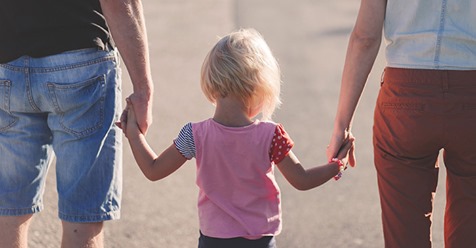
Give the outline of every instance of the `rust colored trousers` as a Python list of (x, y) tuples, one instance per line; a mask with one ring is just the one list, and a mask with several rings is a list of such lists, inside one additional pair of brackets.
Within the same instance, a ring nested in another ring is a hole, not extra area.
[(434, 197), (438, 182), (438, 155), (443, 150), (443, 161), (447, 172), (446, 183), (446, 204), (444, 222), (445, 248), (476, 248), (476, 71), (429, 70), (386, 68), (383, 77), (374, 115), (373, 139), (374, 145), (374, 160), (377, 172), (385, 243), (386, 248), (424, 248), (431, 247), (431, 228)]

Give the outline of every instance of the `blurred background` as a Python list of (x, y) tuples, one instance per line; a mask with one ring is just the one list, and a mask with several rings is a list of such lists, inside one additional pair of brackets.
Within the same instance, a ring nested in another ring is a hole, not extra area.
[[(282, 96), (284, 105), (275, 112), (274, 121), (282, 123), (296, 144), (293, 150), (305, 167), (326, 163), (325, 150), (330, 137), (337, 104), (341, 75), (348, 40), (361, 1), (353, 0), (330, 1), (322, 0), (143, 0), (148, 31), (153, 76), (155, 85), (154, 122), (147, 137), (157, 153), (169, 146), (185, 123), (210, 118), (213, 114), (213, 107), (202, 94), (199, 84), (200, 67), (206, 54), (220, 37), (239, 28), (253, 27), (262, 33), (280, 63), (283, 77)], [(283, 231), (277, 238), (278, 247), (284, 248), (351, 247), (380, 248), (384, 246), (380, 218), (380, 210), (375, 171), (372, 154), (372, 117), (382, 71), (385, 63), (381, 52), (376, 62), (354, 118), (353, 133), (356, 137), (357, 167), (348, 169), (338, 183), (332, 180), (320, 187), (306, 192), (297, 191), (283, 179), (282, 175), (276, 170), (277, 179), (282, 191)], [(142, 175), (134, 161), (126, 140), (124, 138), (124, 179), (122, 217), (117, 221), (105, 222), (105, 246), (113, 248), (196, 247), (199, 234), (196, 203), (197, 189), (195, 182), (195, 160), (189, 161), (178, 171), (162, 181), (151, 183)], [(45, 195), (45, 210), (36, 215), (30, 230), (30, 247), (60, 247), (61, 225), (57, 217), (57, 199), (53, 165), (50, 170)], [(444, 207), (444, 171), (441, 171), (435, 206), (433, 233), (434, 247), (443, 247), (442, 218)], [(123, 97), (131, 94), (131, 83), (124, 67), (123, 74)]]

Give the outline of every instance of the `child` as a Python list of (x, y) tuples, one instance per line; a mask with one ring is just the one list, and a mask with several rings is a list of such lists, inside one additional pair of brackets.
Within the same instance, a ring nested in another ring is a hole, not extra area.
[[(171, 146), (157, 156), (152, 150), (137, 125), (134, 112), (130, 102), (126, 108), (127, 118), (121, 118), (121, 125), (128, 139), (134, 156), (141, 170), (148, 179), (154, 181), (168, 176), (190, 159), (195, 158), (197, 169), (197, 184), (199, 188), (198, 204), (200, 228), (199, 248), (222, 247), (276, 247), (274, 237), (281, 231), (281, 207), (280, 192), (274, 176), (275, 164), (289, 183), (299, 190), (307, 190), (319, 186), (335, 176), (337, 180), (345, 166), (349, 150), (353, 145), (353, 136), (347, 139), (337, 157), (327, 164), (305, 170), (291, 150), (293, 142), (285, 131), (282, 125), (269, 121), (274, 110), (280, 103), (280, 73), (278, 65), (269, 48), (259, 33), (252, 29), (243, 29), (225, 36), (211, 50), (203, 63), (201, 75), (201, 86), (205, 95), (216, 107), (214, 117), (197, 123), (189, 123), (184, 126)], [(262, 114), (262, 120), (254, 120), (258, 114)]]

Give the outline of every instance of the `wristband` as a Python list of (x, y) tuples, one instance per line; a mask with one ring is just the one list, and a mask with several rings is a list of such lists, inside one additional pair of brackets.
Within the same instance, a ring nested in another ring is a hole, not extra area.
[(330, 163), (336, 163), (338, 167), (339, 171), (337, 175), (334, 176), (334, 178), (336, 181), (340, 179), (342, 177), (342, 173), (345, 169), (345, 165), (342, 160), (340, 160), (336, 158), (332, 158), (329, 162)]

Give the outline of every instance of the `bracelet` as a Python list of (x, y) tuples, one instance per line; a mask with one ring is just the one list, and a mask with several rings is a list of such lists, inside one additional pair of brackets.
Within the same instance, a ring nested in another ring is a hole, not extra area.
[(342, 173), (345, 169), (345, 165), (342, 160), (340, 160), (336, 158), (332, 158), (329, 162), (330, 163), (336, 163), (338, 167), (339, 171), (337, 175), (334, 176), (334, 178), (336, 181), (340, 179), (342, 177)]

